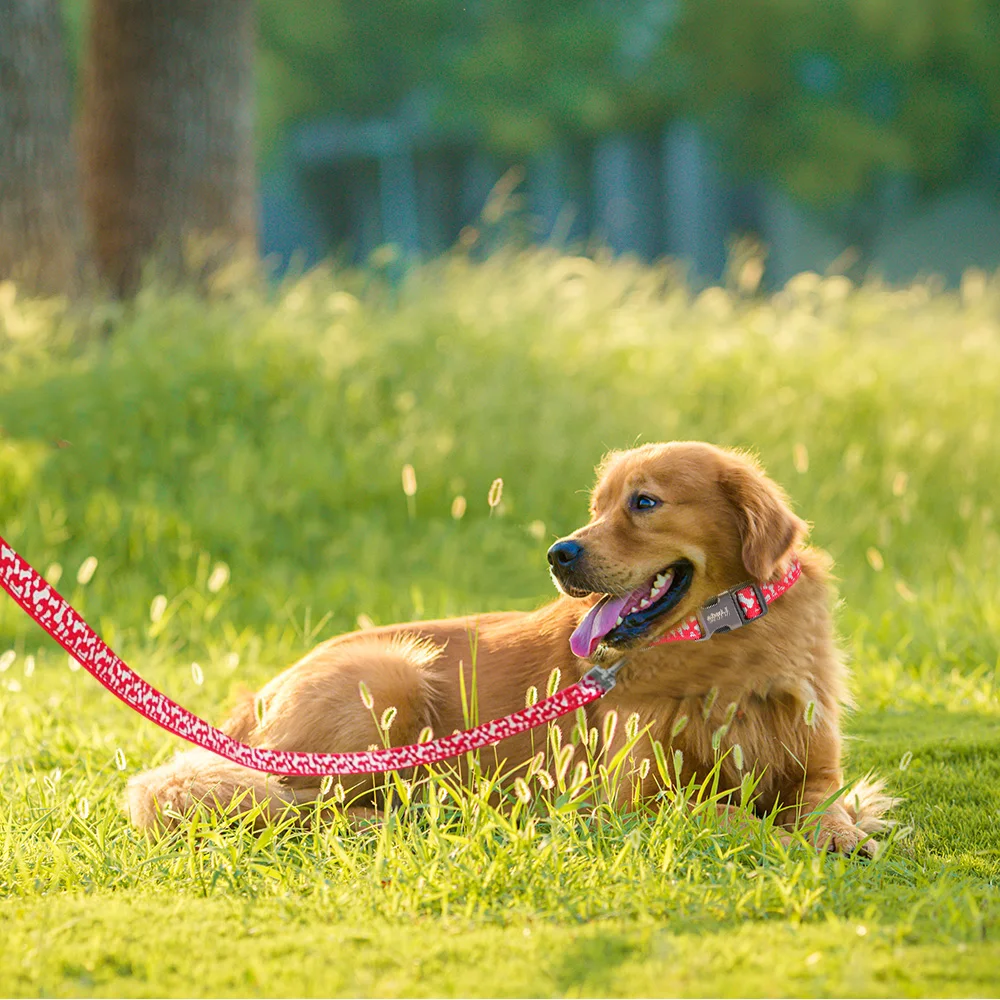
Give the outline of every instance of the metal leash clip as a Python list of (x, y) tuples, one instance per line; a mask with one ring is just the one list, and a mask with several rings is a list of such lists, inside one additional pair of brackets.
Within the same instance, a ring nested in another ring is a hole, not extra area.
[(594, 665), (581, 680), (589, 680), (594, 682), (606, 693), (615, 686), (618, 672), (627, 662), (627, 658), (624, 657), (609, 667)]

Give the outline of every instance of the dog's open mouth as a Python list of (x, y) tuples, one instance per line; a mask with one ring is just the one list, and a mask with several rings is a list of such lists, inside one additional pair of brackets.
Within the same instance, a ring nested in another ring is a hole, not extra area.
[(690, 587), (693, 576), (693, 566), (688, 560), (681, 560), (670, 565), (641, 587), (624, 596), (605, 595), (586, 615), (571, 635), (570, 646), (575, 655), (585, 659), (590, 657), (602, 642), (617, 644), (631, 641), (645, 634), (659, 618), (674, 608)]

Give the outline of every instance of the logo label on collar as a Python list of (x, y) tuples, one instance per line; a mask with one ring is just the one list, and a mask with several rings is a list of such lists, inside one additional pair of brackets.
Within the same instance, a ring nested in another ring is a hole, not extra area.
[(704, 605), (700, 612), (700, 617), (706, 636), (722, 631), (730, 631), (741, 627), (743, 622), (732, 594), (727, 593), (717, 596), (714, 602)]

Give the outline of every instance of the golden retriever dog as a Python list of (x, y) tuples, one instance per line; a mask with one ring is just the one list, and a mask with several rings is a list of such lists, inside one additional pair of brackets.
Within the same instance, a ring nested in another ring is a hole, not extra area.
[[(381, 742), (381, 732), (358, 692), (364, 681), (377, 715), (394, 706), (393, 745), (414, 744), (426, 726), (441, 736), (466, 727), (459, 674), (470, 692), (475, 662), (479, 720), (497, 719), (523, 708), (529, 687), (543, 692), (554, 667), (566, 687), (594, 666), (628, 658), (612, 691), (587, 707), (589, 725), (604, 733), (603, 719), (613, 710), (622, 719), (637, 713), (643, 735), (636, 754), (652, 756), (652, 740), (683, 753), (682, 783), (709, 772), (721, 755), (722, 788), (740, 789), (741, 766), (759, 777), (753, 807), (759, 815), (775, 810), (779, 824), (789, 829), (805, 823), (818, 846), (834, 851), (873, 853), (881, 814), (891, 803), (878, 784), (861, 783), (845, 791), (841, 760), (840, 710), (847, 699), (844, 663), (833, 638), (828, 556), (802, 544), (808, 526), (793, 513), (784, 492), (746, 455), (700, 442), (675, 442), (610, 453), (599, 466), (587, 524), (552, 546), (547, 554), (560, 598), (533, 612), (498, 613), (395, 625), (345, 635), (324, 642), (238, 707), (222, 728), (242, 742), (274, 749), (335, 753), (364, 750)], [(170, 823), (195, 804), (239, 810), (266, 802), (265, 817), (329, 793), (318, 778), (281, 778), (252, 771), (196, 748), (128, 783), (130, 817), (142, 829)], [(766, 616), (705, 641), (650, 645), (722, 592), (747, 582), (777, 580), (794, 558), (802, 565), (799, 581), (772, 602)], [(341, 779), (347, 799), (359, 810), (377, 808), (384, 778), (364, 775)], [(524, 767), (534, 754), (531, 734), (525, 733), (499, 743), (496, 757), (510, 773)], [(657, 767), (641, 778), (640, 795), (651, 802), (662, 789)], [(560, 719), (564, 744), (570, 741), (575, 718)], [(613, 744), (625, 741), (624, 725), (611, 733)], [(722, 729), (722, 746), (711, 744)], [(726, 753), (738, 743), (743, 754)]]

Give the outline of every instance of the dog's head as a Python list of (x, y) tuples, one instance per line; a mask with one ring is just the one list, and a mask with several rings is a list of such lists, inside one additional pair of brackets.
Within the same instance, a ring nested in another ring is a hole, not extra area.
[(766, 581), (805, 533), (807, 525), (792, 513), (784, 492), (762, 472), (757, 462), (743, 455), (698, 442), (675, 442), (610, 453), (598, 468), (598, 480), (592, 495), (590, 523), (555, 543), (548, 553), (554, 583), (571, 598), (604, 595), (585, 616), (571, 638), (576, 655), (599, 658), (614, 651), (643, 646), (666, 631), (718, 593), (748, 580)]

